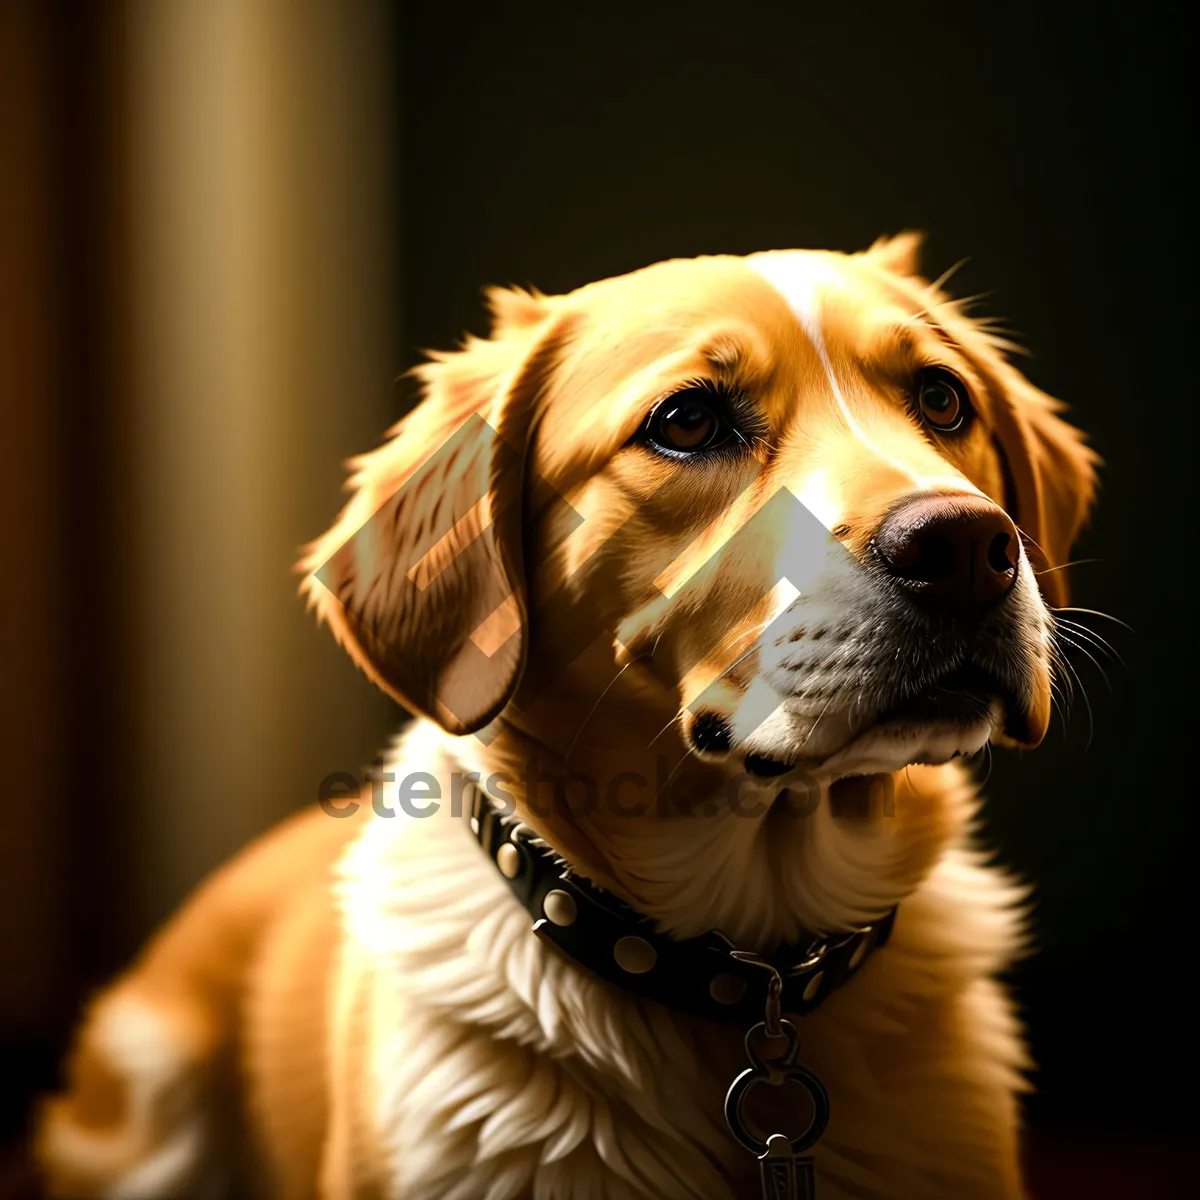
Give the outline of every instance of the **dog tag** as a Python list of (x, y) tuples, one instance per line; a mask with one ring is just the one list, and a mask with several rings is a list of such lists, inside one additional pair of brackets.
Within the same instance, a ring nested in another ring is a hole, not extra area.
[[(760, 1055), (755, 1044), (760, 1035), (768, 1035), (768, 1023), (759, 1023), (747, 1033), (745, 1045), (750, 1064), (733, 1082), (726, 1096), (725, 1109), (726, 1121), (735, 1138), (759, 1160), (763, 1200), (816, 1200), (814, 1158), (803, 1153), (816, 1143), (824, 1131), (829, 1117), (828, 1095), (819, 1080), (798, 1062), (799, 1040), (796, 1029), (790, 1021), (777, 1021), (778, 1035), (774, 1040), (785, 1039), (783, 1053), (767, 1058)], [(744, 1107), (747, 1097), (756, 1087), (778, 1087), (789, 1085), (806, 1093), (812, 1110), (807, 1127), (791, 1138), (781, 1133), (768, 1134), (757, 1126)]]
[(783, 1134), (773, 1134), (767, 1140), (767, 1149), (760, 1159), (763, 1200), (815, 1200), (815, 1180), (812, 1157), (798, 1157), (794, 1154), (789, 1140)]

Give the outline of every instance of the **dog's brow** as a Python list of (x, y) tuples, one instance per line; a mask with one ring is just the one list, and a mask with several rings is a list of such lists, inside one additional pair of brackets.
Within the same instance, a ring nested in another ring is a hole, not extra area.
[(962, 346), (930, 311), (920, 311), (900, 322), (890, 323), (883, 327), (875, 337), (873, 354), (877, 361), (900, 362), (907, 367), (927, 356), (927, 351), (923, 354), (922, 343), (928, 341), (928, 337), (921, 337), (919, 331), (924, 330), (933, 335), (947, 348), (959, 356), (965, 355)]
[(960, 353), (962, 349), (959, 343), (953, 336), (937, 319), (931, 311), (921, 314), (924, 325), (935, 333), (946, 346)]
[(890, 376), (907, 373), (919, 358), (921, 338), (918, 331), (922, 323), (923, 313), (901, 320), (890, 319), (870, 329), (861, 343), (861, 364), (865, 370), (877, 372)]
[(750, 350), (737, 338), (730, 334), (721, 334), (709, 341), (701, 351), (701, 356), (712, 370), (718, 382), (736, 392), (753, 392), (768, 384), (772, 373), (772, 366), (756, 361)]
[(917, 342), (911, 323), (898, 323), (889, 326), (884, 333), (885, 342), (891, 346), (897, 353), (907, 359), (914, 357), (917, 351)]
[(718, 337), (708, 344), (701, 353), (715, 371), (725, 374), (738, 374), (743, 370), (745, 363), (745, 355), (742, 347), (731, 337)]

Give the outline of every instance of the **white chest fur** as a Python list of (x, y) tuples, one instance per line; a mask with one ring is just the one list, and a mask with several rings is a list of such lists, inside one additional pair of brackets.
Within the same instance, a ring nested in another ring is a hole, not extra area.
[[(375, 1129), (391, 1174), (389, 1192), (400, 1200), (688, 1197), (718, 1200), (739, 1196), (756, 1169), (724, 1128), (720, 1097), (739, 1066), (740, 1034), (680, 1018), (595, 980), (538, 941), (522, 908), (446, 804), (432, 816), (370, 819), (342, 863), (341, 900), (348, 951), (367, 963), (370, 1080)], [(834, 1115), (817, 1153), (822, 1198), (964, 1195), (965, 1180), (989, 1160), (994, 1131), (978, 1127), (981, 1116), (1003, 1126), (1015, 1120), (1005, 1104), (1023, 1060), (1016, 1028), (988, 976), (1005, 963), (1015, 943), (1017, 891), (963, 851), (954, 851), (903, 906), (892, 941), (849, 987), (801, 1025), (805, 1058), (830, 1090)], [(455, 763), (443, 736), (419, 723), (398, 743), (390, 768), (398, 778), (418, 770), (440, 777), (445, 798)], [(971, 1195), (1015, 1195), (993, 1172)]]

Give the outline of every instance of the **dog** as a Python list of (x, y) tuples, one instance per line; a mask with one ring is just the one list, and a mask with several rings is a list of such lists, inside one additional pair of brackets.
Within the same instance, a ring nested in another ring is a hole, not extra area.
[(369, 678), (414, 715), (367, 789), (328, 795), (218, 871), (87, 1013), (68, 1063), (68, 1087), (42, 1109), (35, 1148), (54, 1196), (158, 1199), (223, 1195), (424, 1200), (748, 1198), (807, 1175), (820, 1198), (1021, 1198), (1019, 1098), (1030, 1066), (1017, 1019), (997, 977), (1022, 950), (1025, 891), (973, 845), (977, 789), (967, 759), (990, 743), (1033, 748), (1048, 730), (1055, 684), (1055, 608), (1065, 605), (1067, 551), (1090, 511), (1099, 460), (1061, 408), (1013, 367), (1005, 341), (919, 274), (920, 237), (903, 233), (856, 253), (785, 251), (668, 261), (554, 297), (510, 288), (489, 291), (492, 331), (417, 368), (425, 397), (377, 450), (353, 461), (349, 505), (301, 561), (307, 600)]

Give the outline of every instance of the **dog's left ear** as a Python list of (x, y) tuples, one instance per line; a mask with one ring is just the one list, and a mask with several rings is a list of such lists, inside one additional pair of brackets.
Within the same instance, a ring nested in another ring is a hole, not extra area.
[(1085, 440), (1084, 434), (1059, 415), (1066, 406), (1032, 385), (1017, 370), (1006, 363), (999, 379), (994, 410), (997, 438), (1014, 494), (1016, 511), (1012, 515), (1027, 538), (1026, 548), (1034, 565), (1043, 594), (1050, 605), (1058, 608), (1068, 603), (1069, 595), (1066, 567), (1073, 544), (1090, 513), (1097, 486), (1097, 470), (1102, 461)]
[(490, 339), (469, 339), (461, 351), (439, 355), (413, 372), (423, 383), (424, 399), (377, 450), (352, 461), (354, 496), (333, 528), (307, 548), (300, 566), (308, 599), (366, 674), (405, 707), (431, 718), (455, 735), (477, 731), (493, 719), (511, 699), (523, 671), (528, 633), (525, 568), (522, 541), (526, 455), (543, 395), (574, 322), (539, 296), (488, 294), (497, 323)]

